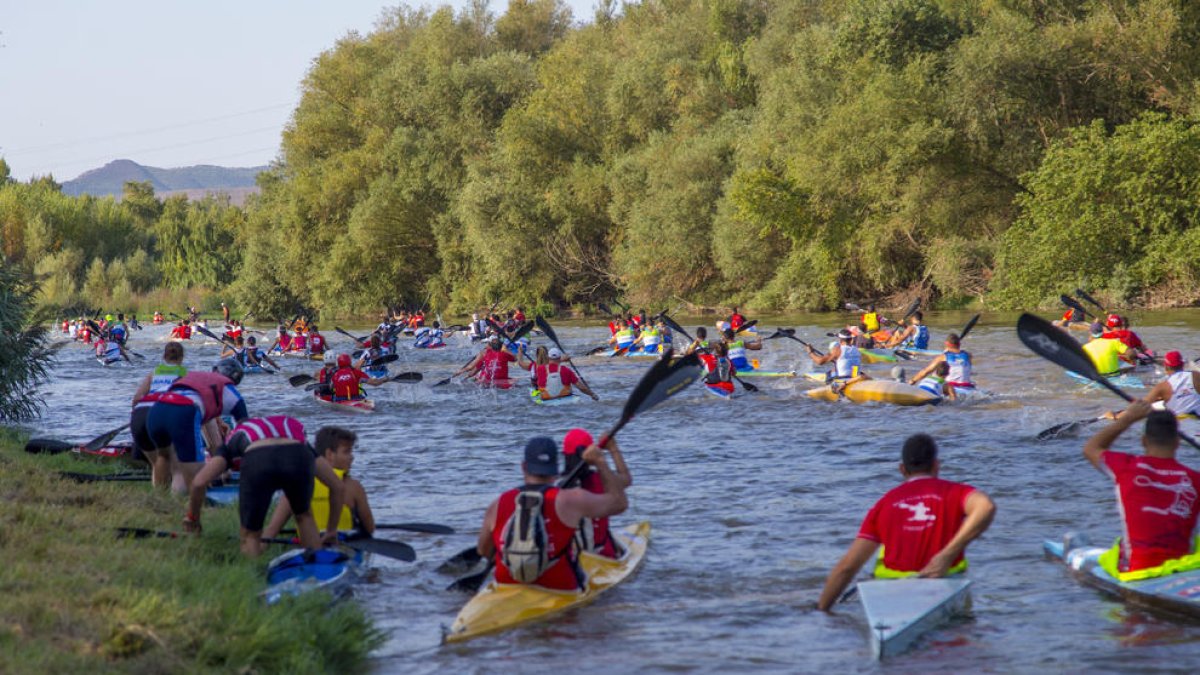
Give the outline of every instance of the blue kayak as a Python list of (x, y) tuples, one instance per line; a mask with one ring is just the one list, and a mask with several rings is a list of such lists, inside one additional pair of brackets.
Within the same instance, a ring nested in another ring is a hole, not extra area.
[(267, 573), (268, 589), (262, 594), (267, 604), (273, 604), (288, 596), (295, 596), (316, 590), (324, 590), (338, 597), (348, 592), (350, 584), (359, 577), (365, 568), (365, 553), (343, 546), (312, 551), (306, 550), (292, 550), (272, 560), (268, 566)]
[[(1117, 375), (1107, 376), (1106, 380), (1119, 387), (1126, 388), (1141, 389), (1147, 386), (1140, 378), (1133, 374), (1127, 373), (1122, 373)], [(1099, 388), (1101, 385), (1086, 377), (1076, 372), (1067, 370), (1066, 375), (1074, 379), (1091, 387)]]
[(1165, 613), (1200, 620), (1200, 569), (1190, 570), (1161, 577), (1135, 581), (1121, 581), (1111, 575), (1098, 564), (1098, 557), (1108, 549), (1092, 547), (1071, 535), (1067, 535), (1060, 541), (1047, 540), (1042, 544), (1046, 556), (1062, 561), (1075, 577), (1087, 584), (1128, 603)]

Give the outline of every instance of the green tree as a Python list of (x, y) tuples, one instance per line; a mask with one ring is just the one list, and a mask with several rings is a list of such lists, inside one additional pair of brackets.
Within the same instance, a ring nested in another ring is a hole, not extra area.
[(47, 317), (37, 314), (35, 299), (39, 291), (37, 283), (17, 266), (0, 258), (0, 422), (10, 423), (36, 416), (44, 403), (37, 391), (38, 384), (46, 379), (52, 354), (45, 346), (46, 330), (44, 321)]

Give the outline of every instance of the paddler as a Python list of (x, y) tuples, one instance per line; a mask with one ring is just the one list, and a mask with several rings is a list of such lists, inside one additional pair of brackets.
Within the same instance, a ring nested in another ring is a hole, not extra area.
[(492, 386), (505, 389), (511, 386), (508, 371), (508, 364), (516, 362), (521, 369), (528, 370), (530, 366), (530, 362), (524, 358), (523, 351), (519, 356), (515, 356), (510, 352), (504, 349), (499, 335), (493, 335), (489, 339), (486, 347), (468, 364), (456, 372), (452, 377), (469, 372), (484, 386)]
[[(164, 346), (162, 363), (156, 366), (152, 372), (146, 375), (140, 383), (133, 397), (130, 423), (131, 429), (144, 431), (146, 418), (151, 404), (138, 405), (149, 392), (165, 392), (177, 380), (187, 374), (187, 370), (182, 364), (184, 357), (184, 350), (181, 343), (169, 342)], [(167, 484), (170, 473), (170, 463), (166, 453), (159, 453), (155, 461), (151, 461), (153, 485)], [(147, 451), (154, 451), (154, 445), (145, 434), (133, 433), (134, 446), (145, 455)]]
[(1110, 313), (1106, 318), (1105, 325), (1107, 329), (1101, 337), (1118, 340), (1135, 352), (1135, 357), (1138, 362), (1152, 362), (1154, 358), (1136, 333), (1128, 329), (1128, 321), (1126, 317)]
[[(578, 552), (587, 552), (613, 559), (619, 559), (624, 552), (618, 541), (611, 536), (608, 517), (582, 519), (575, 535), (575, 541)], [(577, 428), (568, 431), (564, 437), (562, 448), (564, 460), (563, 474), (570, 474), (582, 461), (582, 454), (590, 446), (594, 444), (594, 438), (585, 430)], [(566, 488), (580, 487), (594, 494), (604, 494), (604, 486), (599, 473), (589, 465)], [(612, 458), (615, 473), (624, 488), (628, 489), (632, 483), (632, 476), (614, 439), (610, 440), (605, 446)]]
[(390, 379), (386, 377), (375, 378), (354, 367), (350, 354), (338, 354), (336, 362), (337, 369), (330, 378), (333, 392), (332, 400), (336, 401), (355, 400), (361, 400), (366, 398), (365, 394), (362, 389), (362, 384), (377, 386), (387, 383)]
[(547, 355), (548, 362), (544, 365), (537, 365), (533, 367), (537, 381), (537, 385), (542, 401), (566, 397), (573, 395), (572, 386), (578, 387), (580, 391), (598, 401), (599, 397), (584, 383), (579, 378), (572, 368), (566, 366), (563, 361), (570, 361), (557, 347), (553, 347), (548, 350)]
[[(171, 458), (176, 481), (174, 486), (177, 491), (185, 491), (205, 461), (205, 452), (201, 441), (209, 448), (219, 447), (224, 425), (219, 418), (228, 415), (238, 422), (248, 417), (246, 404), (235, 386), (242, 380), (242, 367), (234, 359), (222, 359), (213, 368), (213, 372), (190, 372), (170, 383), (165, 391), (150, 392), (136, 404), (150, 406), (142, 425), (132, 425), (130, 430), (143, 448), (149, 462), (154, 465), (160, 452)], [(166, 488), (165, 476), (161, 476), (162, 482), (155, 484)]]
[[(334, 425), (320, 428), (315, 437), (315, 452), (328, 462), (343, 484), (343, 506), (337, 525), (338, 532), (357, 531), (368, 534), (375, 534), (375, 523), (365, 490), (360, 482), (349, 475), (354, 459), (354, 445), (358, 436), (352, 431)], [(314, 478), (311, 506), (312, 515), (316, 523), (328, 523), (330, 510), (330, 491), (323, 482)], [(292, 515), (292, 509), (285, 495), (280, 500), (268, 526), (263, 532), (263, 538), (274, 538)]]
[(909, 383), (929, 392), (941, 398), (956, 400), (957, 396), (954, 386), (950, 385), (946, 379), (950, 371), (950, 365), (943, 361), (936, 364), (931, 372), (920, 378), (914, 377)]
[[(301, 543), (306, 549), (318, 549), (323, 544), (336, 542), (338, 521), (344, 500), (344, 485), (328, 461), (306, 442), (303, 425), (296, 419), (283, 415), (242, 420), (213, 454), (212, 458), (191, 482), (189, 500), (183, 523), (185, 531), (199, 534), (201, 530), (201, 511), (208, 485), (220, 476), (240, 458), (239, 504), (241, 552), (255, 558), (263, 552), (262, 531), (274, 494), (281, 490), (296, 513), (297, 528)], [(316, 523), (311, 507), (315, 477), (329, 489), (329, 514), (324, 522)], [(318, 526), (325, 526), (325, 534), (318, 533)]]
[(261, 367), (264, 363), (268, 364), (277, 370), (281, 367), (270, 358), (268, 354), (259, 347), (255, 336), (251, 336), (246, 339), (246, 348), (244, 353), (245, 359), (245, 365), (257, 366)]
[(693, 340), (685, 349), (685, 354), (690, 354), (699, 351), (706, 351), (710, 348), (707, 339), (707, 333), (706, 328), (701, 326), (696, 328), (695, 332), (695, 336)]
[(727, 346), (724, 342), (713, 344), (711, 351), (704, 351), (699, 354), (700, 361), (706, 372), (704, 381), (707, 386), (718, 388), (732, 394), (734, 390), (732, 378), (736, 370), (729, 360)]
[(614, 348), (618, 350), (627, 350), (632, 348), (637, 338), (634, 330), (631, 326), (630, 322), (624, 319), (620, 319), (617, 323), (617, 330), (609, 340), (609, 344)]
[(806, 346), (807, 353), (815, 365), (824, 365), (832, 362), (834, 366), (828, 379), (846, 381), (859, 376), (862, 361), (859, 349), (853, 345), (854, 335), (847, 329), (842, 329), (836, 336), (838, 341), (830, 344), (828, 353), (824, 355), (817, 355), (811, 345)]
[(929, 340), (929, 334), (928, 327), (923, 324), (923, 313), (918, 310), (913, 313), (909, 320), (909, 325), (900, 330), (895, 332), (885, 345), (886, 348), (906, 348), (924, 350), (928, 348)]
[[(1083, 449), (1084, 457), (1115, 483), (1118, 502), (1118, 512), (1122, 519), (1122, 535), (1114, 547), (1099, 557), (1099, 565), (1122, 582), (1158, 577), (1200, 567), (1200, 555), (1197, 548), (1196, 531), (1200, 505), (1197, 500), (1197, 487), (1200, 483), (1200, 473), (1178, 462), (1175, 458), (1180, 441), (1177, 418), (1172, 411), (1154, 411), (1149, 403), (1140, 400), (1132, 403), (1110, 424), (1088, 440)], [(1142, 419), (1146, 420), (1141, 441), (1144, 454), (1133, 454), (1113, 451), (1111, 447), (1128, 428)]]
[(732, 312), (728, 320), (730, 328), (736, 332), (740, 331), (741, 327), (746, 323), (746, 319), (739, 311), (738, 307), (733, 307)]
[[(610, 468), (601, 448), (591, 444), (582, 452), (582, 460), (598, 471), (603, 491), (598, 494), (582, 488), (559, 488), (554, 484), (558, 474), (558, 449), (552, 438), (535, 437), (526, 444), (522, 466), (524, 485), (505, 492), (487, 508), (476, 549), (483, 558), (494, 558), (496, 582), (502, 584), (529, 584), (560, 591), (576, 591), (585, 587), (586, 576), (578, 564), (575, 534), (583, 518), (598, 519), (623, 513), (628, 505), (623, 480)], [(518, 528), (512, 521), (520, 511), (532, 520), (540, 515), (544, 523), (545, 538), (539, 542), (531, 536), (535, 528)]]
[(288, 352), (291, 348), (292, 339), (288, 332), (287, 326), (279, 325), (276, 339), (268, 350), (272, 352), (277, 351), (282, 354)]
[(961, 349), (961, 340), (957, 333), (949, 333), (944, 343), (945, 350), (913, 377), (912, 382), (919, 382), (937, 370), (940, 363), (947, 363), (946, 383), (957, 390), (974, 390), (975, 386), (972, 377), (972, 358), (970, 353)]
[(860, 318), (860, 323), (864, 331), (868, 334), (872, 334), (880, 330), (880, 318), (877, 312), (874, 304), (869, 304)]
[(1114, 376), (1120, 374), (1122, 362), (1135, 366), (1136, 358), (1133, 351), (1120, 340), (1103, 337), (1105, 332), (1104, 327), (1098, 322), (1093, 322), (1089, 329), (1091, 340), (1083, 345), (1083, 350), (1096, 368), (1098, 373), (1104, 376)]
[(157, 325), (164, 323), (164, 318), (163, 314), (159, 311), (155, 311), (152, 318), (152, 324)]
[(182, 319), (172, 330), (170, 334), (170, 338), (175, 339), (190, 339), (192, 332), (189, 319)]
[(440, 322), (435, 320), (431, 327), (425, 327), (418, 329), (414, 343), (414, 347), (419, 348), (437, 348), (445, 346), (444, 335)]
[(760, 350), (764, 347), (761, 337), (748, 342), (741, 338), (736, 336), (734, 329), (728, 328), (724, 330), (723, 341), (726, 347), (729, 361), (736, 370), (744, 372), (754, 370), (754, 367), (746, 355), (746, 350)]
[(639, 346), (641, 353), (650, 354), (661, 354), (663, 346), (663, 331), (664, 325), (661, 320), (655, 323), (645, 325), (642, 329), (640, 334), (634, 342), (634, 346), (630, 348), (630, 351), (638, 351)]
[(311, 355), (323, 355), (329, 347), (325, 338), (319, 331), (318, 326), (314, 323), (309, 327), (308, 352)]
[(1197, 388), (1200, 383), (1200, 373), (1187, 370), (1183, 355), (1178, 351), (1168, 351), (1163, 358), (1163, 364), (1167, 377), (1152, 387), (1143, 400), (1152, 404), (1159, 401), (1164, 402), (1165, 408), (1178, 418), (1186, 415), (1200, 416), (1200, 395)]
[(246, 350), (243, 338), (240, 336), (236, 338), (231, 338), (232, 344), (225, 342), (219, 355), (219, 358), (235, 358), (244, 368), (246, 364)]
[(316, 373), (315, 378), (320, 385), (316, 392), (318, 396), (332, 396), (332, 390), (331, 383), (333, 374), (337, 371), (337, 359), (338, 355), (332, 351), (327, 351), (323, 356), (323, 368)]
[(882, 545), (874, 571), (875, 578), (891, 579), (915, 576), (937, 578), (964, 572), (968, 566), (964, 556), (967, 545), (986, 531), (994, 518), (995, 505), (988, 495), (970, 485), (944, 480), (938, 477), (940, 465), (937, 446), (933, 438), (925, 434), (917, 434), (905, 439), (899, 469), (905, 482), (887, 492), (869, 511), (848, 551), (831, 571), (818, 601), (818, 610), (829, 611), (861, 569)]

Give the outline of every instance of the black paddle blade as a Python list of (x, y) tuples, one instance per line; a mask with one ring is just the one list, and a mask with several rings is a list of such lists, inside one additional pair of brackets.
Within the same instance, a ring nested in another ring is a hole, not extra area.
[(1127, 401), (1133, 402), (1133, 398), (1106, 378), (1100, 375), (1078, 342), (1072, 337), (1040, 317), (1025, 312), (1018, 320), (1017, 331), (1019, 339), (1033, 352), (1065, 369), (1073, 371), (1105, 387)]
[(919, 309), (921, 302), (921, 298), (918, 296), (911, 304), (902, 317), (899, 323), (902, 323), (912, 316)]
[(555, 331), (543, 317), (539, 316), (534, 320), (537, 327), (562, 351), (562, 347), (557, 338)]
[(375, 367), (392, 363), (400, 359), (398, 354), (386, 354), (371, 361), (368, 367), (374, 368)]
[(1079, 302), (1069, 296), (1064, 294), (1060, 296), (1060, 301), (1066, 306), (1079, 312), (1081, 316), (1085, 317), (1091, 315)]
[(1100, 310), (1104, 313), (1107, 313), (1107, 309), (1086, 292), (1084, 290), (1077, 288), (1075, 290), (1075, 294), (1087, 302), (1088, 302)]
[(755, 319), (744, 324), (736, 330), (739, 333), (748, 330), (753, 327), (757, 325), (758, 321), (759, 320)]
[(375, 526), (376, 530), (400, 530), (423, 533), (434, 534), (454, 534), (457, 532), (453, 528), (444, 525), (429, 523), (397, 523), (389, 524), (377, 523)]
[(435, 387), (446, 385), (450, 383), (453, 377), (446, 377), (430, 386)]
[(1084, 426), (1089, 425), (1104, 419), (1099, 417), (1062, 423), (1048, 428), (1037, 434), (1036, 439), (1040, 441), (1045, 441), (1055, 439), (1061, 437), (1073, 435)]
[(316, 380), (312, 376), (305, 374), (299, 374), (288, 377), (289, 386), (296, 387), (310, 383)]
[(127, 423), (93, 439), (82, 446), (84, 450), (94, 451), (107, 446), (118, 434), (130, 425)]
[(752, 393), (755, 393), (759, 391), (758, 387), (752, 384), (746, 382), (735, 375), (734, 377), (745, 390)]
[(51, 439), (29, 439), (24, 448), (27, 453), (38, 454), (58, 454), (69, 451), (75, 447), (72, 443)]
[(610, 351), (610, 345), (605, 345), (599, 346), (589, 350), (586, 355), (590, 356), (599, 354), (606, 351)]
[(960, 340), (966, 336), (973, 328), (976, 324), (980, 318), (981, 314), (975, 314), (965, 325), (959, 335)]
[(529, 332), (534, 328), (534, 321), (526, 321), (513, 335), (510, 339), (510, 343), (515, 343), (523, 337), (529, 334)]
[(693, 340), (692, 336), (687, 333), (682, 327), (669, 316), (663, 313), (662, 318), (664, 322), (672, 331), (681, 335), (691, 341)]
[(391, 381), (410, 382), (419, 382), (423, 380), (423, 374), (418, 372), (406, 372), (404, 373), (400, 373), (390, 378)]
[(416, 557), (414, 548), (404, 542), (364, 537), (365, 538), (347, 538), (343, 543), (351, 548), (407, 562), (415, 561)]
[(660, 361), (656, 362), (652, 368), (648, 370), (631, 394), (623, 410), (620, 422), (606, 436), (611, 437), (622, 427), (637, 415), (650, 409), (686, 388), (702, 377), (703, 371), (698, 355), (694, 354), (685, 356), (671, 364), (672, 350), (667, 350)]
[(462, 574), (473, 567), (483, 559), (474, 545), (462, 550), (441, 564), (436, 570), (438, 573), (449, 574)]
[(487, 565), (481, 572), (469, 576), (463, 577), (450, 584), (447, 588), (448, 591), (474, 593), (478, 591), (481, 586), (491, 573), (494, 566), (493, 561), (488, 561)]

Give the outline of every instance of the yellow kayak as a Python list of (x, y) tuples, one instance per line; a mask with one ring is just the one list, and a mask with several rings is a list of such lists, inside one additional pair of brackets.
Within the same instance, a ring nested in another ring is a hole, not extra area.
[(839, 395), (830, 385), (805, 392), (810, 397), (828, 401), (836, 401), (843, 397), (856, 403), (879, 402), (907, 406), (915, 406), (939, 403), (941, 398), (925, 390), (910, 384), (888, 380), (863, 380), (846, 384)]
[(492, 579), (462, 608), (445, 637), (445, 642), (459, 642), (547, 618), (572, 608), (591, 602), (600, 594), (624, 580), (635, 571), (645, 557), (651, 523), (643, 522), (612, 533), (625, 549), (625, 556), (616, 560), (587, 553), (580, 554), (580, 562), (588, 577), (587, 588), (581, 592), (567, 592), (547, 590), (539, 587), (515, 584), (498, 584)]

